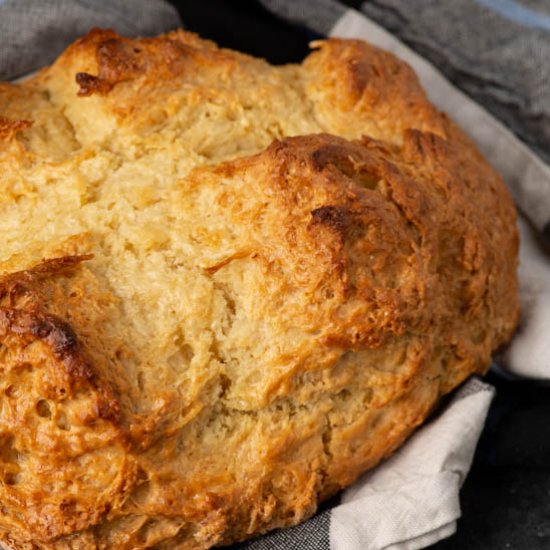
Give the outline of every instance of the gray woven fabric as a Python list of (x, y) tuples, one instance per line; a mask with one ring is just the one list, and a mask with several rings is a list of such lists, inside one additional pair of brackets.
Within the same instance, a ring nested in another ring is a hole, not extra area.
[(181, 26), (177, 10), (163, 0), (126, 0), (122, 2), (114, 2), (107, 0), (0, 0), (0, 80), (10, 80), (37, 70), (54, 60), (64, 48), (76, 38), (85, 34), (94, 26), (111, 28), (125, 35), (154, 35)]
[[(528, 3), (494, 0), (455, 0), (451, 2), (436, 0), (415, 0), (413, 11), (410, 0), (376, 0), (363, 3), (362, 9), (364, 13), (399, 37), (416, 51), (434, 63), (450, 79), (511, 128), (549, 163), (550, 156), (550, 26), (544, 29), (545, 16), (550, 23), (550, 1), (538, 2), (539, 13), (528, 7)], [(537, 19), (542, 23), (535, 27)], [(542, 11), (545, 3), (546, 13)]]
[(228, 550), (331, 550), (330, 539), (329, 535), (331, 511), (326, 510), (321, 512), (306, 522), (290, 528), (279, 530), (249, 542), (226, 549)]

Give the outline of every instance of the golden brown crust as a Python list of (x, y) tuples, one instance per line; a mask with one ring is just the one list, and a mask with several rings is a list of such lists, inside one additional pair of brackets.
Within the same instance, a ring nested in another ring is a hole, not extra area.
[(176, 32), (153, 39), (142, 39), (138, 45), (135, 40), (123, 38), (110, 31), (104, 31), (100, 29), (94, 29), (81, 41), (75, 45), (74, 49), (94, 47), (97, 66), (97, 75), (81, 72), (76, 73), (75, 78), (79, 87), (78, 96), (87, 96), (95, 93), (106, 94), (117, 84), (144, 76), (151, 80), (159, 81), (172, 79), (182, 72), (188, 63), (186, 59), (194, 55), (204, 57), (205, 50), (215, 58), (216, 51), (214, 47), (208, 48), (209, 43), (190, 33)]
[[(89, 256), (52, 259), (39, 265), (33, 269), (4, 276), (0, 283), (0, 336), (2, 359), (2, 389), (5, 406), (2, 422), (3, 445), (2, 464), (4, 482), (0, 489), (7, 516), (2, 519), (3, 525), (9, 525), (24, 541), (27, 537), (50, 538), (83, 529), (96, 522), (110, 507), (111, 498), (98, 494), (95, 499), (88, 483), (79, 483), (79, 457), (92, 452), (96, 466), (106, 466), (102, 453), (107, 453), (118, 467), (126, 467), (124, 455), (120, 456), (122, 440), (119, 431), (119, 405), (111, 390), (94, 367), (70, 324), (45, 310), (48, 298), (42, 295), (44, 282), (74, 268)], [(85, 489), (86, 494), (79, 494), (78, 486)], [(50, 493), (47, 486), (57, 488)], [(94, 509), (86, 507), (94, 501)]]
[(474, 372), (485, 372), (493, 352), (510, 338), (517, 321), (517, 237), (514, 208), (501, 180), (463, 133), (427, 101), (412, 70), (391, 55), (361, 41), (323, 40), (301, 66), (275, 67), (180, 31), (152, 39), (130, 40), (96, 29), (70, 47), (52, 66), (20, 86), (0, 86), (0, 240), (0, 397), (0, 539), (7, 547), (48, 549), (137, 548), (210, 548), (297, 523), (313, 514), (319, 502), (336, 493), (397, 448), (447, 393)]
[(0, 140), (6, 141), (10, 139), (19, 131), (28, 128), (32, 127), (32, 121), (24, 120), (11, 120), (8, 118), (0, 116)]

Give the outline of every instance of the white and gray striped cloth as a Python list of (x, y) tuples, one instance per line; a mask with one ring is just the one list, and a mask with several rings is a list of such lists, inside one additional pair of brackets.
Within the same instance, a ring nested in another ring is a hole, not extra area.
[[(550, 379), (550, 256), (542, 243), (545, 234), (550, 242), (550, 169), (545, 162), (550, 162), (550, 8), (545, 0), (456, 0), (452, 2), (417, 0), (413, 10), (409, 0), (374, 0), (360, 4), (360, 11), (350, 10), (336, 0), (259, 0), (277, 16), (323, 35), (363, 38), (404, 58), (416, 69), (432, 101), (462, 125), (504, 177), (523, 215), (520, 224), (522, 236), (520, 273), (523, 314), (519, 332), (498, 364), (514, 375)], [(493, 393), (492, 387), (474, 378), (457, 391), (437, 417), (431, 419), (397, 453), (331, 502), (312, 519), (294, 528), (278, 531), (234, 548), (254, 550), (408, 550), (424, 548), (453, 533), (460, 513), (459, 490), (468, 471)], [(0, 80), (14, 79), (49, 63), (67, 44), (93, 26), (106, 26), (128, 35), (152, 35), (181, 25), (175, 8), (160, 0), (125, 0), (117, 3), (106, 0), (0, 0)]]

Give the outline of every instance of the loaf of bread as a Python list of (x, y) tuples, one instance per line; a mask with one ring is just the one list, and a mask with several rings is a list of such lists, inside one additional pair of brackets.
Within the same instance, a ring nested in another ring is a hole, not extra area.
[(361, 41), (332, 39), (313, 43), (314, 50), (301, 65), (275, 66), (179, 30), (153, 39), (126, 39), (109, 31), (95, 30), (68, 48), (53, 64), (22, 84), (0, 84), (0, 542), (8, 549), (206, 549), (297, 523), (314, 514), (319, 502), (338, 492), (395, 450), (419, 426), (442, 397), (472, 374), (486, 371), (494, 351), (511, 337), (518, 318), (516, 269), (518, 241), (514, 207), (501, 180), (459, 128), (429, 103), (411, 68), (393, 56)]

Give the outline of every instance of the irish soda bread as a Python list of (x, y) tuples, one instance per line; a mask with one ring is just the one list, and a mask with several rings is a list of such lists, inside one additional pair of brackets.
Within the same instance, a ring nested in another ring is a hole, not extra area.
[(181, 31), (153, 39), (131, 40), (96, 29), (70, 47), (53, 65), (23, 84), (0, 84), (0, 541), (13, 549), (205, 549), (299, 522), (313, 514), (319, 502), (343, 488), (398, 447), (427, 416), (441, 397), (473, 373), (486, 371), (492, 352), (510, 338), (518, 317), (516, 270), (518, 243), (513, 205), (500, 179), (461, 131), (428, 102), (411, 68), (391, 55), (361, 41), (331, 40), (315, 43), (315, 51), (300, 65), (276, 67)]

